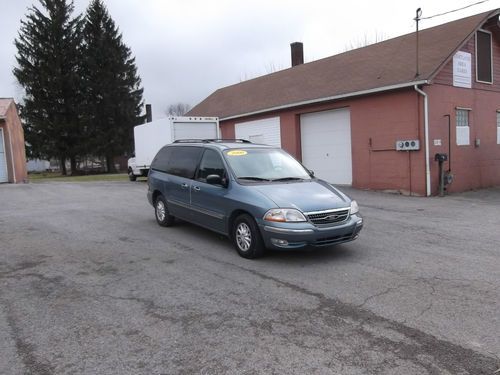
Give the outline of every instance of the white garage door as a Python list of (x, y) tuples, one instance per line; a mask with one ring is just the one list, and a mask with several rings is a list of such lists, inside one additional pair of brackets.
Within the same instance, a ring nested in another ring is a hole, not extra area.
[(352, 157), (351, 144), (350, 109), (340, 109), (338, 110), (312, 113), (301, 115), (301, 138), (302, 160), (303, 164), (309, 169), (313, 170), (316, 176), (329, 182), (335, 184), (339, 184), (352, 185)]
[(260, 143), (274, 146), (281, 147), (280, 117), (274, 117), (266, 119), (239, 123), (235, 123), (235, 137), (238, 139), (244, 139), (249, 140), (254, 143)]
[[(184, 123), (176, 122), (173, 130), (174, 134), (174, 139), (193, 139), (191, 138), (200, 139), (214, 139), (218, 138), (218, 126), (216, 122), (209, 123), (193, 122), (182, 122)], [(195, 135), (195, 137), (192, 136)]]
[(6, 157), (3, 129), (0, 129), (0, 183), (7, 182), (8, 182), (8, 177)]

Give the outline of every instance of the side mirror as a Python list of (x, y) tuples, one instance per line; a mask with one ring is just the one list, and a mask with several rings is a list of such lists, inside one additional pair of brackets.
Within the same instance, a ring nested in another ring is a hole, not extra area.
[(214, 185), (220, 185), (226, 187), (227, 187), (227, 180), (224, 178), (223, 178), (217, 174), (209, 174), (207, 177), (207, 184)]
[(308, 170), (310, 175), (313, 177), (314, 177), (314, 171), (312, 170)]

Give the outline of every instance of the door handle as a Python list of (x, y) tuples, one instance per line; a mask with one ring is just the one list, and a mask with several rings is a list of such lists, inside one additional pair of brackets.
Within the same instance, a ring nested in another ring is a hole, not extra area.
[(181, 187), (184, 189), (188, 188), (188, 184), (187, 183), (183, 183), (182, 182)]
[(198, 186), (194, 186), (193, 188), (195, 191), (199, 191), (202, 189)]

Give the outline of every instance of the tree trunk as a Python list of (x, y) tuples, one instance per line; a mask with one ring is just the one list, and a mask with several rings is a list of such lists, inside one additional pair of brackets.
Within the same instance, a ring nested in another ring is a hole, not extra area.
[(76, 159), (73, 155), (71, 158), (70, 156), (71, 173), (71, 175), (75, 175), (76, 174), (77, 166)]
[(66, 158), (65, 157), (61, 157), (60, 159), (60, 163), (61, 171), (62, 175), (66, 176), (67, 174), (66, 165), (65, 160), (66, 162)]
[(106, 160), (107, 172), (110, 173), (115, 173), (116, 171), (114, 164), (114, 157), (110, 155), (108, 155), (106, 156)]

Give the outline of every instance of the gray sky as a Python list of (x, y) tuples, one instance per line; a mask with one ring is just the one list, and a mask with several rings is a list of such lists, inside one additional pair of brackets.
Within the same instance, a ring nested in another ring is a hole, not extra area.
[[(376, 1), (284, 0), (105, 0), (108, 10), (123, 34), (124, 41), (135, 55), (144, 90), (144, 101), (153, 104), (153, 118), (165, 117), (164, 111), (171, 103), (184, 102), (193, 106), (219, 88), (290, 66), (290, 42), (303, 41), (306, 62), (343, 52), (347, 46), (358, 43), (367, 38), (373, 40), (377, 34), (386, 39), (415, 31), (415, 9), (422, 7), (424, 17), (466, 6), (480, 0), (380, 0)], [(1, 19), (0, 24), (0, 97), (14, 97), (18, 102), (22, 97), (22, 90), (16, 83), (12, 70), (15, 64), (13, 40), (17, 35), (21, 20), (32, 4), (39, 5), (38, 0), (0, 0)], [(421, 29), (453, 20), (500, 7), (500, 0), (489, 0), (483, 3), (448, 15), (421, 21)], [(74, 0), (76, 13), (84, 12), (89, 0)]]

